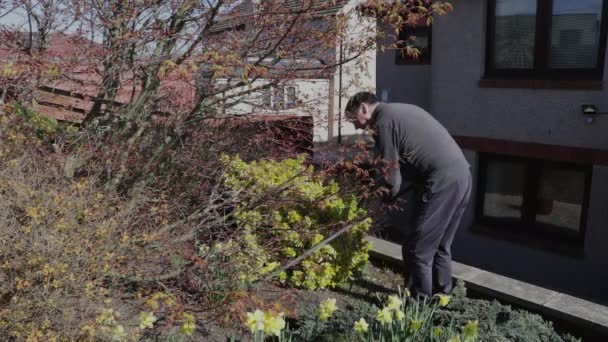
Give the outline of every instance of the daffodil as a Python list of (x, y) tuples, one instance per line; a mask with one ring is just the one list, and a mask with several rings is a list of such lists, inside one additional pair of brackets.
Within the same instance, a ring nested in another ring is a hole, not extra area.
[(319, 306), (319, 319), (322, 321), (328, 320), (337, 309), (336, 302), (336, 298), (331, 298), (333, 299), (328, 299), (322, 302)]
[(285, 315), (282, 313), (277, 314), (271, 313), (266, 313), (264, 320), (264, 332), (269, 335), (279, 336), (281, 331), (286, 327), (286, 323), (283, 317)]
[(364, 333), (368, 331), (369, 324), (366, 322), (364, 318), (360, 318), (360, 320), (354, 323), (354, 331), (358, 333)]
[(413, 320), (410, 322), (410, 326), (409, 329), (411, 333), (415, 333), (420, 330), (420, 329), (422, 326), (422, 321), (420, 320)]
[(387, 307), (382, 308), (384, 309), (378, 310), (378, 311), (376, 315), (376, 319), (383, 325), (392, 323), (392, 311)]
[(442, 334), (443, 336), (444, 330), (442, 328), (438, 327), (434, 327), (432, 331), (432, 336), (436, 338), (441, 336)]
[(399, 310), (398, 310), (396, 311), (395, 312), (395, 318), (399, 321), (403, 321), (405, 318), (405, 313), (403, 311)]
[(448, 305), (450, 303), (451, 299), (451, 297), (447, 295), (437, 295), (437, 296), (439, 299), (439, 305), (440, 307), (444, 307)]
[(125, 341), (127, 337), (123, 326), (122, 325), (118, 325), (114, 327), (112, 338), (112, 341)]
[(257, 309), (252, 313), (247, 313), (248, 318), (246, 324), (252, 333), (256, 331), (256, 330), (261, 331), (264, 329), (265, 316), (263, 311)]
[(154, 323), (157, 321), (157, 317), (153, 316), (153, 312), (148, 312), (140, 314), (139, 321), (139, 325), (140, 329), (149, 329), (153, 328)]
[(455, 335), (457, 336), (454, 336), (447, 340), (447, 342), (461, 342), (460, 336), (459, 335)]
[(462, 334), (465, 341), (470, 341), (475, 339), (477, 334), (478, 328), (478, 321), (476, 320), (474, 321), (468, 321), (466, 325), (462, 327)]
[(399, 310), (402, 304), (402, 303), (401, 299), (397, 296), (396, 295), (392, 295), (388, 297), (387, 302), (387, 307), (391, 310)]
[(181, 332), (186, 335), (189, 336), (191, 336), (195, 330), (196, 328), (195, 322), (187, 321), (185, 322), (184, 322), (181, 328)]

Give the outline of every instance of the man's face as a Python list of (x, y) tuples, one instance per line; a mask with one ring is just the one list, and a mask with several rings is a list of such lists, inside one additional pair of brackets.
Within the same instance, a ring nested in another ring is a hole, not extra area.
[(350, 114), (350, 121), (352, 122), (356, 129), (363, 129), (367, 128), (370, 122), (371, 118), (371, 112), (368, 104), (362, 103), (359, 107), (356, 112)]

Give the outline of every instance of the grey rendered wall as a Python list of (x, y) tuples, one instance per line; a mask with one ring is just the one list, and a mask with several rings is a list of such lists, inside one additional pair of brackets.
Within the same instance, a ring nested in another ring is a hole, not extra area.
[[(385, 100), (389, 102), (398, 102), (409, 103), (417, 105), (428, 110), (430, 106), (430, 79), (431, 65), (395, 65), (396, 52), (393, 50), (386, 50), (382, 52), (378, 48), (376, 63), (376, 89), (378, 97), (382, 98), (383, 92), (389, 95)], [(378, 43), (386, 46), (391, 42), (390, 38), (385, 39), (387, 40)], [(382, 29), (387, 32), (386, 25)]]
[[(608, 85), (601, 91), (587, 91), (478, 88), (478, 82), (483, 75), (485, 59), (485, 0), (452, 0), (455, 11), (435, 21), (433, 36), (433, 58), (430, 95), (431, 111), (453, 134), (560, 145), (608, 149), (608, 116), (599, 117), (592, 125), (587, 124), (580, 112), (580, 103), (595, 103), (602, 111), (608, 111)], [(608, 303), (608, 167), (594, 166), (592, 178), (592, 186), (586, 236), (584, 257), (567, 256), (476, 234), (468, 228), (473, 224), (474, 213), (471, 207), (454, 243), (453, 252), (456, 260), (541, 286)], [(476, 175), (477, 154), (472, 151), (465, 151)]]
[(431, 110), (450, 130), (454, 134), (571, 146), (604, 148), (608, 148), (608, 116), (600, 117), (591, 125), (586, 123), (579, 106), (585, 103), (597, 104), (602, 111), (608, 111), (608, 86), (602, 91), (590, 91), (479, 88), (478, 82), (483, 76), (485, 60), (485, 0), (453, 0), (454, 11), (436, 20), (433, 33), (433, 61), (431, 73)]

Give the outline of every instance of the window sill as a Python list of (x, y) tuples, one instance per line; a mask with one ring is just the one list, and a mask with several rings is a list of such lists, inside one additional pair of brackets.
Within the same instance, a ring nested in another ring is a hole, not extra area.
[(550, 89), (573, 90), (603, 90), (603, 81), (599, 80), (548, 80), (526, 79), (481, 79), (478, 84), (480, 88), (516, 88), (539, 89)]
[(551, 239), (544, 235), (537, 232), (525, 232), (519, 227), (496, 226), (486, 223), (477, 222), (469, 229), (472, 233), (495, 240), (505, 241), (526, 247), (545, 251), (556, 254), (568, 256), (576, 258), (584, 258), (584, 247), (582, 241), (572, 240), (568, 241), (556, 238)]
[(426, 62), (414, 61), (415, 60), (410, 61), (406, 60), (396, 60), (395, 63), (395, 65), (400, 65), (400, 66), (404, 65), (411, 66), (430, 66), (431, 64), (431, 62), (430, 61)]

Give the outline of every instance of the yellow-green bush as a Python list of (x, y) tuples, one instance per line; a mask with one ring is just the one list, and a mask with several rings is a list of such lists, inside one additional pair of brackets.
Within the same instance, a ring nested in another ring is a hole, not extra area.
[[(356, 198), (351, 195), (341, 196), (338, 184), (332, 181), (327, 182), (315, 174), (313, 168), (304, 164), (304, 157), (279, 161), (270, 160), (247, 163), (237, 157), (231, 158), (224, 156), (223, 161), (226, 166), (224, 183), (230, 190), (239, 194), (239, 203), (234, 213), (237, 229), (233, 237), (212, 246), (213, 251), (230, 255), (241, 267), (241, 281), (253, 281), (273, 271), (281, 264), (300, 255), (329, 236), (344, 224), (354, 223), (353, 228), (343, 235), (317, 251), (294, 268), (278, 275), (280, 281), (308, 289), (326, 288), (350, 280), (364, 265), (368, 258), (369, 243), (364, 239), (371, 223), (369, 219), (365, 219), (365, 210), (359, 207)], [(210, 246), (202, 246), (207, 252)]]

